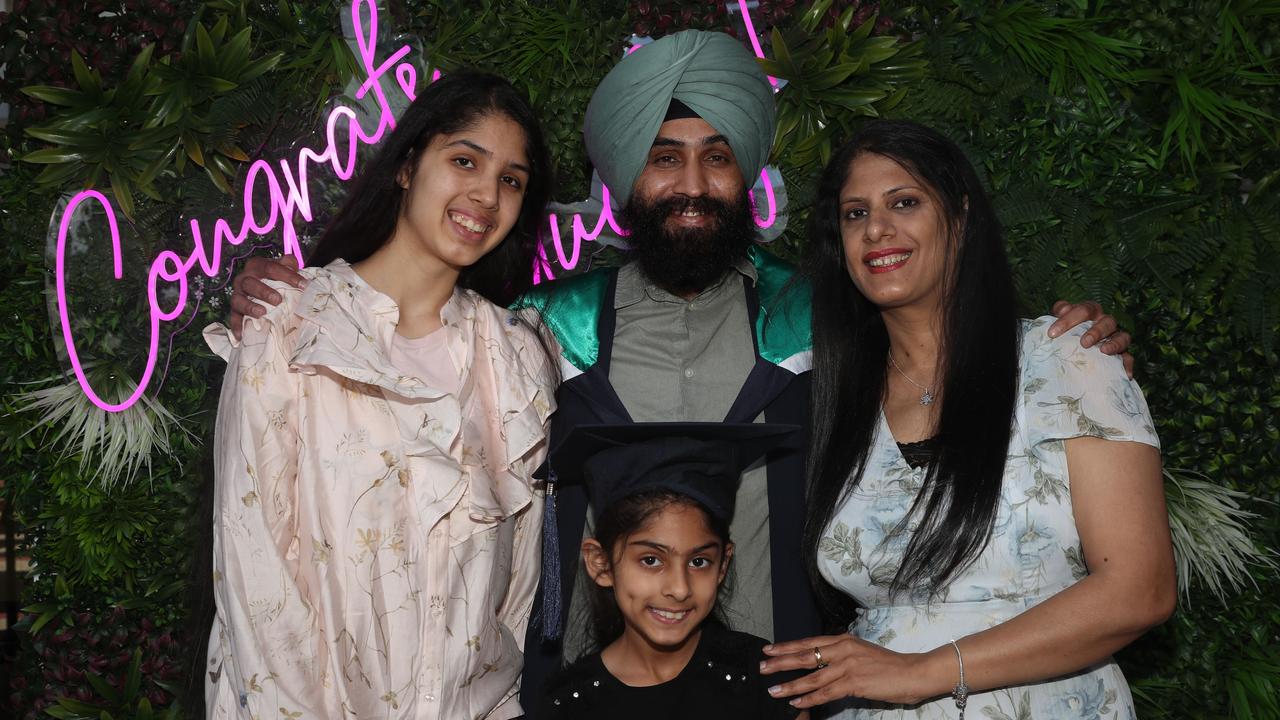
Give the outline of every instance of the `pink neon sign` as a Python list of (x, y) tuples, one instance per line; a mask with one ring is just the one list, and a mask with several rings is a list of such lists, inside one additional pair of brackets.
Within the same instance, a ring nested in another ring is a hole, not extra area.
[[(121, 412), (136, 403), (147, 389), (157, 362), (161, 324), (179, 319), (187, 305), (190, 273), (197, 268), (211, 279), (220, 273), (223, 243), (238, 247), (252, 234), (264, 235), (281, 226), (283, 253), (296, 257), (301, 267), (302, 250), (298, 244), (295, 217), (311, 222), (313, 217), (307, 180), (309, 165), (329, 165), (336, 177), (346, 182), (353, 176), (359, 146), (376, 144), (395, 124), (395, 117), (380, 79), (389, 74), (409, 102), (415, 98), (417, 68), (403, 59), (411, 50), (404, 44), (381, 63), (377, 62), (378, 12), (374, 0), (353, 0), (350, 10), (360, 58), (367, 77), (356, 93), (357, 100), (370, 94), (378, 106), (377, 127), (367, 132), (352, 109), (340, 106), (331, 111), (325, 123), (325, 144), (319, 152), (309, 147), (301, 148), (292, 162), (282, 158), (277, 165), (261, 159), (249, 165), (242, 194), (242, 213), (238, 229), (224, 218), (214, 219), (210, 244), (206, 245), (205, 230), (196, 218), (189, 223), (193, 249), (185, 257), (171, 250), (161, 251), (148, 268), (147, 291), (150, 306), (148, 352), (142, 376), (129, 398), (114, 404), (97, 395), (86, 376), (71, 329), (66, 283), (66, 248), (71, 225), (77, 210), (90, 201), (98, 204), (105, 215), (112, 242), (114, 279), (124, 278), (117, 218), (112, 204), (101, 192), (89, 188), (70, 198), (61, 216), (55, 254), (55, 287), (59, 320), (71, 367), (84, 393), (97, 406), (109, 412)], [(551, 243), (562, 268), (571, 269), (577, 265), (582, 241), (594, 241), (607, 225), (621, 237), (626, 234), (613, 217), (606, 188), (601, 213), (593, 230), (586, 231), (581, 215), (572, 216), (573, 251), (566, 254), (555, 214), (548, 216)], [(773, 188), (766, 173), (762, 175), (768, 208), (766, 217), (754, 216), (760, 228), (770, 227), (777, 216)], [(256, 217), (253, 206), (254, 194), (264, 188), (271, 199), (265, 217)], [(176, 286), (177, 296), (170, 309), (164, 309), (159, 296), (161, 282)], [(535, 282), (543, 272), (552, 277), (544, 247), (535, 272)], [(367, 27), (362, 20), (362, 9), (369, 15)], [(438, 69), (432, 73), (432, 81), (439, 77)]]

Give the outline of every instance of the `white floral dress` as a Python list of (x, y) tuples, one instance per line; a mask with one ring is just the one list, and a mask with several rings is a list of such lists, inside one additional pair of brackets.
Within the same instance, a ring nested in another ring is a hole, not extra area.
[[(888, 590), (914, 526), (895, 536), (893, 532), (914, 502), (926, 469), (912, 469), (903, 458), (882, 415), (862, 482), (851, 491), (824, 532), (817, 566), (826, 581), (852, 596), (863, 608), (849, 632), (897, 652), (924, 652), (1007, 621), (1079, 581), (1088, 574), (1073, 516), (1064, 440), (1082, 435), (1160, 446), (1144, 398), (1136, 383), (1126, 377), (1121, 360), (1078, 345), (1084, 326), (1051, 340), (1046, 332), (1051, 316), (1023, 322), (1019, 400), (993, 536), (979, 558), (933, 601)], [(1121, 671), (1111, 659), (1059, 679), (971, 694), (967, 716), (987, 720), (1134, 718), (1133, 701)], [(856, 700), (846, 701), (834, 718), (953, 718), (959, 715), (952, 699), (947, 697), (917, 706), (899, 706)]]

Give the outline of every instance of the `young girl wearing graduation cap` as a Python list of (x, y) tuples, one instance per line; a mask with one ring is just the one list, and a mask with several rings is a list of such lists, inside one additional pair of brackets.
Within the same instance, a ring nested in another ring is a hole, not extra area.
[(757, 670), (766, 640), (731, 630), (717, 617), (716, 602), (734, 551), (728, 530), (741, 471), (796, 430), (794, 426), (709, 423), (646, 423), (577, 427), (551, 455), (556, 483), (585, 482), (595, 514), (594, 534), (582, 543), (582, 559), (595, 586), (592, 601), (594, 633), (599, 651), (581, 658), (548, 682), (537, 717), (541, 720), (581, 718), (796, 718), (803, 714), (766, 692), (777, 679), (762, 679)]

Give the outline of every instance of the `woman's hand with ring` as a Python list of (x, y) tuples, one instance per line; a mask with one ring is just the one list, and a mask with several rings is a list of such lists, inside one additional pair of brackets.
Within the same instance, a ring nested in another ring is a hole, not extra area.
[(811, 671), (798, 679), (768, 688), (772, 697), (793, 698), (790, 703), (797, 708), (810, 708), (848, 697), (855, 697), (904, 704), (914, 704), (946, 692), (946, 687), (937, 689), (929, 687), (925, 666), (932, 658), (932, 654), (907, 654), (894, 652), (847, 634), (809, 638), (764, 646), (766, 657), (759, 667), (762, 675), (794, 670)]

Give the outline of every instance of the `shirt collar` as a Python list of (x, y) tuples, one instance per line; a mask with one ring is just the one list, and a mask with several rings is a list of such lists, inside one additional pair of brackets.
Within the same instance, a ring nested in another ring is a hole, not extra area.
[[(393, 299), (370, 286), (349, 264), (339, 259), (314, 272), (294, 311), (303, 320), (290, 364), (294, 366), (321, 366), (354, 380), (384, 388), (404, 397), (417, 398), (434, 398), (444, 394), (416, 378), (404, 375), (390, 360), (391, 347), (400, 311)], [(467, 367), (466, 349), (471, 345), (478, 296), (455, 286), (450, 298), (441, 310), (441, 318), (446, 334), (446, 346), (460, 367)]]
[[(614, 304), (615, 310), (634, 305), (646, 297), (676, 302), (684, 301), (664, 290), (644, 276), (637, 263), (633, 261), (619, 268)], [(730, 271), (702, 291), (698, 297), (706, 295), (716, 290), (735, 274), (747, 278), (753, 286), (758, 282), (756, 266), (745, 255), (735, 260)]]

